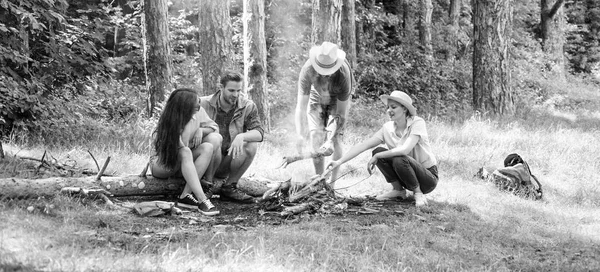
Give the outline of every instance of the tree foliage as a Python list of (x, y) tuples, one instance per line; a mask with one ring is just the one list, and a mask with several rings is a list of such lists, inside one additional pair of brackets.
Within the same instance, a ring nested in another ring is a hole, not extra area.
[[(99, 138), (114, 139), (116, 134), (151, 130), (153, 120), (142, 119), (145, 100), (142, 53), (141, 16), (139, 0), (0, 0), (0, 125), (5, 129), (14, 128), (26, 138), (60, 144), (75, 142), (80, 138), (86, 139)], [(357, 41), (357, 64), (355, 68), (357, 87), (355, 98), (374, 99), (393, 90), (403, 90), (415, 97), (420, 115), (450, 117), (471, 112), (472, 52), (473, 33), (471, 1), (463, 1), (458, 11), (449, 16), (451, 0), (432, 0), (433, 8), (431, 27), (433, 59), (428, 61), (418, 41), (418, 19), (419, 1), (403, 0), (356, 0), (355, 5)], [(294, 105), (298, 72), (302, 64), (307, 60), (310, 42), (312, 0), (265, 0), (266, 23), (268, 102), (273, 122), (286, 117)], [(540, 10), (539, 1), (513, 1), (515, 6), (511, 48), (513, 87), (519, 96), (530, 98), (531, 103), (544, 95), (551, 84), (542, 80), (550, 80), (539, 38)], [(200, 41), (201, 37), (198, 25), (198, 1), (171, 0), (168, 14), (171, 52), (173, 63), (173, 87), (202, 88)], [(571, 72), (588, 74), (600, 69), (600, 4), (597, 0), (565, 1), (567, 42), (565, 46)], [(232, 25), (232, 46), (234, 65), (239, 65), (242, 60), (242, 0), (233, 0), (229, 12)]]

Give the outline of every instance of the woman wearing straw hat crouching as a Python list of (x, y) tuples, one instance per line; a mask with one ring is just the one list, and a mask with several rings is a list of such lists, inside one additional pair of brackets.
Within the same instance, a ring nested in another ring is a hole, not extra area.
[(379, 200), (402, 199), (407, 198), (407, 190), (414, 192), (416, 206), (426, 205), (427, 201), (424, 195), (434, 190), (438, 181), (437, 160), (430, 147), (425, 121), (416, 115), (416, 110), (412, 104), (412, 100), (406, 93), (399, 91), (394, 91), (389, 95), (384, 95), (380, 97), (386, 106), (390, 121), (385, 123), (381, 129), (371, 137), (359, 144), (354, 146), (339, 159), (329, 163), (324, 175), (368, 149), (372, 148), (384, 143), (388, 148), (378, 147), (373, 150), (373, 157), (368, 161), (367, 169), (370, 175), (375, 165), (379, 168), (387, 181), (392, 184), (393, 190), (375, 197)]

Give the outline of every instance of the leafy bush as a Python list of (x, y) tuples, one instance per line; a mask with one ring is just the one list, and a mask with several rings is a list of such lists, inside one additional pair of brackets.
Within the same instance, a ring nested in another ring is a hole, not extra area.
[(356, 95), (366, 98), (375, 99), (384, 94), (388, 94), (395, 90), (400, 90), (412, 95), (415, 99), (414, 103), (418, 110), (420, 115), (429, 115), (446, 116), (469, 110), (469, 105), (471, 100), (469, 67), (465, 62), (458, 61), (453, 64), (444, 60), (435, 60), (431, 62), (417, 50), (407, 50), (403, 47), (395, 46), (383, 51), (371, 54), (361, 59), (356, 70), (358, 85)]

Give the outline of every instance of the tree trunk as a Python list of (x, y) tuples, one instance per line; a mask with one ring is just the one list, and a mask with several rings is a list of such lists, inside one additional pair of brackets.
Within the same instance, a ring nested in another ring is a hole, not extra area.
[(552, 70), (553, 75), (563, 80), (565, 79), (565, 61), (564, 50), (565, 36), (564, 32), (566, 23), (565, 15), (563, 7), (564, 3), (564, 0), (541, 0), (541, 13), (540, 32), (542, 40), (542, 47), (549, 59), (548, 67), (551, 72)]
[(5, 158), (4, 151), (3, 149), (2, 142), (0, 142), (0, 159), (4, 159)]
[(244, 72), (246, 88), (245, 88), (253, 101), (257, 106), (259, 116), (267, 131), (270, 131), (270, 118), (267, 93), (267, 57), (265, 33), (265, 21), (264, 0), (244, 0), (243, 30), (244, 34)]
[(340, 45), (341, 41), (341, 24), (342, 0), (313, 0), (312, 5), (312, 30), (311, 41), (313, 45), (319, 45), (323, 42), (326, 41)]
[(359, 21), (356, 25), (356, 32), (357, 54), (359, 59), (365, 56), (365, 54), (372, 53), (375, 49), (374, 43), (375, 37), (374, 25), (373, 23), (367, 14), (371, 14), (370, 10), (374, 8), (374, 0), (366, 0), (362, 2), (362, 11), (360, 15)]
[(457, 57), (458, 47), (459, 47), (458, 42), (459, 26), (460, 12), (462, 5), (462, 0), (451, 0), (449, 10), (449, 26), (452, 34), (449, 38), (450, 42), (453, 46), (449, 47), (446, 57), (447, 60), (453, 59)]
[(459, 27), (460, 12), (462, 5), (462, 0), (452, 0), (450, 1), (449, 14), (449, 23), (452, 27), (457, 28)]
[[(129, 175), (131, 176), (111, 177), (103, 177), (100, 182), (94, 177), (69, 178), (61, 177), (41, 179), (26, 179), (8, 178), (0, 179), (0, 197), (12, 198), (46, 196), (52, 196), (57, 194), (61, 189), (69, 187), (78, 187), (84, 189), (103, 189), (114, 196), (143, 196), (180, 194), (185, 186), (185, 180), (181, 178), (158, 179), (150, 176), (142, 177), (138, 175)], [(261, 196), (269, 189), (280, 182), (263, 178), (251, 177), (242, 177), (238, 183), (239, 188), (254, 196)]]
[(419, 39), (420, 43), (424, 50), (425, 54), (430, 61), (433, 57), (431, 26), (432, 19), (433, 5), (431, 0), (420, 0), (419, 28)]
[(225, 70), (234, 69), (233, 64), (232, 37), (233, 32), (230, 20), (229, 9), (229, 0), (203, 0), (199, 1), (199, 38), (200, 36), (199, 46), (201, 55), (200, 59), (202, 74), (202, 94), (207, 95), (215, 93), (218, 88), (218, 79)]
[(403, 10), (402, 14), (402, 18), (401, 23), (402, 21), (403, 36), (408, 40), (412, 40), (414, 29), (414, 24), (415, 26), (413, 15), (414, 10), (412, 5), (411, 4), (411, 0), (401, 0), (403, 1), (402, 6)]
[(511, 88), (510, 59), (509, 46), (511, 42), (512, 14), (512, 0), (473, 0), (473, 7), (474, 46), (473, 57), (473, 108), (482, 113), (490, 112), (494, 114), (512, 114), (514, 111), (514, 100)]
[(143, 0), (144, 42), (144, 64), (146, 80), (146, 86), (148, 93), (147, 109), (150, 116), (152, 116), (156, 103), (163, 102), (165, 95), (165, 91), (169, 89), (171, 85), (171, 66), (169, 40), (169, 32), (167, 20), (167, 0)]
[(347, 55), (346, 56), (351, 66), (355, 70), (357, 61), (356, 37), (355, 16), (355, 0), (343, 0), (342, 10), (341, 25), (341, 31), (342, 49), (346, 51)]

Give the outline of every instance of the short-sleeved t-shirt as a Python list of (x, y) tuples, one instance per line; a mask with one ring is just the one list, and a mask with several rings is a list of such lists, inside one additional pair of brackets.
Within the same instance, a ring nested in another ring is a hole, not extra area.
[(395, 127), (393, 121), (386, 122), (383, 126), (374, 136), (381, 140), (381, 142), (386, 144), (389, 150), (402, 146), (410, 135), (419, 135), (419, 140), (413, 149), (407, 155), (413, 158), (427, 169), (437, 164), (436, 158), (431, 149), (424, 119), (416, 116), (407, 119), (407, 128), (403, 131), (402, 135), (397, 135), (395, 132)]
[(299, 75), (298, 92), (304, 95), (309, 95), (312, 90), (318, 92), (321, 98), (321, 104), (331, 104), (335, 103), (337, 99), (341, 101), (345, 101), (349, 99), (352, 93), (353, 87), (353, 75), (348, 62), (344, 61), (339, 70), (328, 77), (319, 76), (312, 66), (309, 59), (303, 66)]

